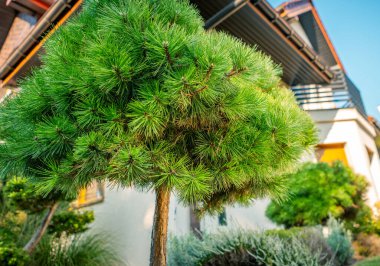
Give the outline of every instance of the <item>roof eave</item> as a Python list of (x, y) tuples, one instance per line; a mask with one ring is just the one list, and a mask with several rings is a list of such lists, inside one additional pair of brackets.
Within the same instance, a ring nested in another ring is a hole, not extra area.
[(1, 82), (0, 87), (4, 87), (39, 50), (43, 44), (58, 28), (62, 24), (77, 10), (84, 0), (57, 0), (44, 14), (39, 20), (34, 28), (8, 58), (0, 67), (0, 80)]
[[(230, 12), (226, 12), (226, 17), (219, 17), (220, 23), (215, 23), (218, 29), (229, 33), (251, 45), (257, 45), (262, 51), (271, 56), (276, 63), (282, 65), (284, 74), (283, 79), (288, 85), (305, 84), (323, 84), (328, 83), (334, 78), (334, 74), (329, 68), (305, 42), (295, 32), (287, 22), (286, 20), (282, 19), (276, 11), (264, 0), (251, 0), (249, 1), (233, 1), (236, 2), (244, 2), (244, 5), (239, 7), (238, 11)], [(207, 21), (214, 20), (214, 16), (219, 16), (221, 10), (230, 5), (231, 1), (225, 0), (201, 1), (203, 0), (192, 0), (191, 2), (198, 7), (202, 15)]]
[(340, 67), (344, 72), (346, 72), (342, 63), (332, 42), (322, 21), (312, 0), (304, 0), (303, 6), (295, 8), (296, 7), (289, 7), (289, 4), (293, 1), (286, 2), (277, 7), (276, 9), (280, 14), (281, 17), (286, 18), (291, 18), (296, 17), (302, 14), (310, 11), (312, 14), (314, 19), (321, 31), (335, 60)]

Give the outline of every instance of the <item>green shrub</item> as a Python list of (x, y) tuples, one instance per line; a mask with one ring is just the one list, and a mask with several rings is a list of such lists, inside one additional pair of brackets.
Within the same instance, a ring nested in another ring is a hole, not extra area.
[(54, 216), (50, 225), (49, 224), (48, 232), (55, 235), (59, 236), (63, 233), (70, 234), (82, 233), (88, 229), (88, 225), (94, 221), (94, 215), (93, 211), (84, 211), (80, 212), (76, 211), (66, 210), (58, 213)]
[(310, 247), (296, 235), (284, 238), (274, 235), (274, 232), (267, 234), (244, 230), (237, 230), (233, 231), (221, 231), (215, 234), (205, 234), (201, 240), (193, 236), (173, 237), (169, 243), (169, 258), (168, 262), (169, 266), (186, 265), (264, 265), (282, 266), (291, 265), (306, 265), (310, 266), (325, 265), (333, 265), (332, 261), (326, 258), (321, 249), (310, 250)]
[(351, 243), (351, 233), (344, 228), (343, 224), (335, 219), (330, 217), (327, 223), (329, 231), (329, 234), (327, 238), (327, 242), (335, 254), (336, 259), (339, 263), (339, 265), (346, 265), (350, 263), (353, 257), (354, 252)]
[[(42, 212), (52, 205), (54, 202), (64, 200), (65, 196), (59, 192), (55, 192), (44, 194), (38, 193), (35, 186), (28, 178), (24, 177), (13, 177), (6, 181), (6, 183), (3, 189), (4, 196), (6, 197), (7, 203), (11, 207), (15, 209), (22, 210), (32, 214)], [(74, 198), (67, 198), (67, 200), (71, 200)]]
[[(25, 177), (2, 178), (0, 185), (1, 204), (0, 223), (0, 241), (4, 243), (10, 243), (20, 247), (24, 246), (37, 231), (48, 226), (49, 232), (59, 235), (63, 233), (70, 234), (84, 232), (88, 227), (88, 223), (92, 222), (94, 218), (92, 212), (80, 212), (67, 210), (72, 199), (65, 197), (62, 193), (55, 191), (43, 195), (37, 192), (37, 188), (31, 180)], [(53, 211), (53, 221), (44, 219), (49, 211)], [(28, 246), (27, 254), (33, 252), (35, 246)], [(40, 233), (43, 235), (47, 232), (44, 228)], [(59, 205), (57, 213), (55, 206)], [(37, 246), (39, 241), (36, 241)]]
[(298, 226), (306, 226), (325, 225), (330, 215), (345, 222), (345, 227), (355, 234), (360, 232), (373, 233), (380, 228), (371, 210), (365, 201), (365, 197), (368, 186), (365, 177), (355, 174), (350, 168), (343, 165), (343, 163), (336, 161), (331, 165), (324, 163), (306, 163), (296, 173), (287, 175), (289, 191), (292, 196), (287, 202), (272, 202), (268, 207), (266, 211), (267, 216), (274, 222), (287, 228)]
[(47, 235), (40, 243), (35, 252), (31, 258), (30, 266), (100, 266), (125, 265), (114, 250), (114, 247), (110, 244), (107, 235), (95, 234), (93, 235), (75, 235), (71, 237), (62, 236), (59, 238)]
[(0, 242), (0, 265), (7, 266), (20, 266), (29, 265), (27, 264), (28, 258), (27, 253), (20, 248), (13, 244), (11, 244)]

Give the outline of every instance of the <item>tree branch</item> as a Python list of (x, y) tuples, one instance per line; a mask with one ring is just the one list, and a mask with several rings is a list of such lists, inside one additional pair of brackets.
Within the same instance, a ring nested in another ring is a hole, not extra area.
[(208, 88), (207, 84), (206, 86), (205, 84), (204, 86), (198, 89), (191, 93), (185, 93), (186, 96), (191, 97), (192, 97), (199, 93)]
[(56, 211), (58, 206), (58, 202), (55, 202), (49, 209), (47, 213), (43, 219), (40, 226), (38, 227), (33, 235), (29, 241), (24, 247), (23, 249), (30, 254), (32, 253), (38, 244), (45, 233), (50, 223), (53, 216)]
[(210, 79), (211, 75), (212, 72), (215, 66), (214, 64), (211, 64), (210, 67), (209, 67), (205, 77), (204, 82), (206, 82)]
[(240, 74), (245, 71), (249, 69), (246, 67), (242, 67), (244, 68), (236, 69), (232, 69), (230, 72), (226, 73), (226, 77), (229, 78), (236, 75)]
[(166, 58), (170, 65), (171, 65), (172, 67), (173, 63), (171, 56), (169, 52), (168, 46), (168, 42), (166, 41), (164, 41), (163, 43), (164, 51), (165, 49)]

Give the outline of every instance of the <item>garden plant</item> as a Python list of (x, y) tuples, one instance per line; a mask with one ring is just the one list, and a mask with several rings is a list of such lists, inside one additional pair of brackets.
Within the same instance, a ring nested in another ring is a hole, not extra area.
[(330, 215), (341, 220), (345, 223), (345, 227), (354, 233), (355, 235), (361, 232), (368, 233), (377, 233), (379, 229), (378, 221), (367, 204), (365, 200), (368, 184), (365, 177), (356, 174), (348, 167), (339, 161), (335, 161), (332, 165), (325, 163), (306, 163), (295, 173), (287, 176), (290, 196), (288, 201), (281, 203), (272, 202), (267, 209), (266, 214), (273, 221), (280, 225), (284, 225), (287, 228), (295, 226), (302, 226), (325, 225)]
[(278, 200), (282, 199), (285, 191), (283, 175), (291, 170), (302, 154), (316, 142), (315, 128), (311, 118), (298, 107), (291, 92), (280, 85), (281, 70), (271, 59), (240, 41), (224, 33), (203, 30), (203, 22), (195, 8), (186, 1), (165, 0), (87, 0), (81, 13), (64, 25), (47, 41), (41, 67), (21, 83), (21, 93), (5, 102), (0, 109), (0, 140), (0, 169), (3, 176), (20, 175), (28, 177), (35, 185), (39, 194), (46, 196), (58, 192), (67, 197), (72, 197), (95, 180), (106, 181), (116, 186), (155, 190), (156, 200), (152, 238), (151, 265), (165, 265), (169, 202), (171, 194), (175, 194), (184, 204), (196, 204), (199, 213), (219, 211), (225, 203), (248, 203), (253, 199), (268, 196)]
[[(92, 211), (86, 210), (78, 211), (69, 206), (69, 202), (63, 201), (59, 195), (51, 195), (44, 197), (35, 193), (34, 185), (25, 178), (15, 177), (3, 181), (3, 183), (0, 187), (1, 200), (0, 227), (0, 265), (48, 265), (44, 263), (40, 264), (36, 261), (46, 260), (50, 260), (51, 264), (58, 265), (64, 260), (78, 260), (74, 257), (69, 258), (71, 250), (75, 250), (89, 244), (85, 244), (99, 239), (103, 244), (95, 245), (93, 249), (97, 249), (98, 255), (92, 252), (91, 260), (87, 258), (87, 261), (96, 261), (107, 253), (111, 254), (112, 250), (107, 247), (107, 242), (104, 238), (99, 236), (79, 237), (81, 233), (87, 231), (90, 223), (94, 221), (94, 215)], [(48, 242), (53, 247), (41, 252), (40, 241), (45, 242), (44, 247)], [(68, 255), (66, 258), (59, 256), (57, 252), (65, 250)], [(86, 252), (81, 251), (81, 255), (85, 256), (91, 253), (91, 248)], [(111, 261), (116, 259), (116, 256), (105, 256)], [(91, 263), (87, 263), (82, 265), (91, 265)], [(104, 248), (99, 247), (104, 244)], [(83, 263), (86, 258), (82, 258)], [(53, 205), (55, 206), (52, 212)]]
[(295, 265), (310, 266), (340, 266), (351, 265), (353, 254), (350, 239), (350, 234), (344, 229), (343, 225), (333, 218), (330, 217), (328, 226), (329, 234), (323, 237), (322, 226), (286, 229), (277, 229), (264, 232), (260, 232), (239, 228), (226, 228), (214, 233), (207, 233), (203, 234), (201, 239), (192, 234), (183, 236), (177, 236), (170, 238), (169, 245), (169, 266), (175, 266), (187, 265), (190, 266), (201, 265), (205, 266), (230, 265), (234, 266), (251, 265), (264, 266), (268, 265), (279, 266), (291, 266)]

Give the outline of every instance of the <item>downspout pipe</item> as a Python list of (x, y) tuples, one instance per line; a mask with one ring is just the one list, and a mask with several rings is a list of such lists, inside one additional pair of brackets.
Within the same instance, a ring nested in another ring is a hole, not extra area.
[(214, 28), (243, 7), (250, 1), (248, 0), (234, 0), (227, 5), (210, 18), (206, 21), (204, 28), (207, 30), (213, 29)]
[(57, 0), (44, 14), (32, 30), (28, 35), (21, 43), (12, 53), (0, 68), (0, 80), (3, 80), (8, 73), (13, 70), (15, 65), (21, 60), (26, 57), (27, 52), (37, 43), (39, 42), (39, 38), (52, 24), (60, 15), (65, 8), (71, 7), (69, 3), (73, 0)]

